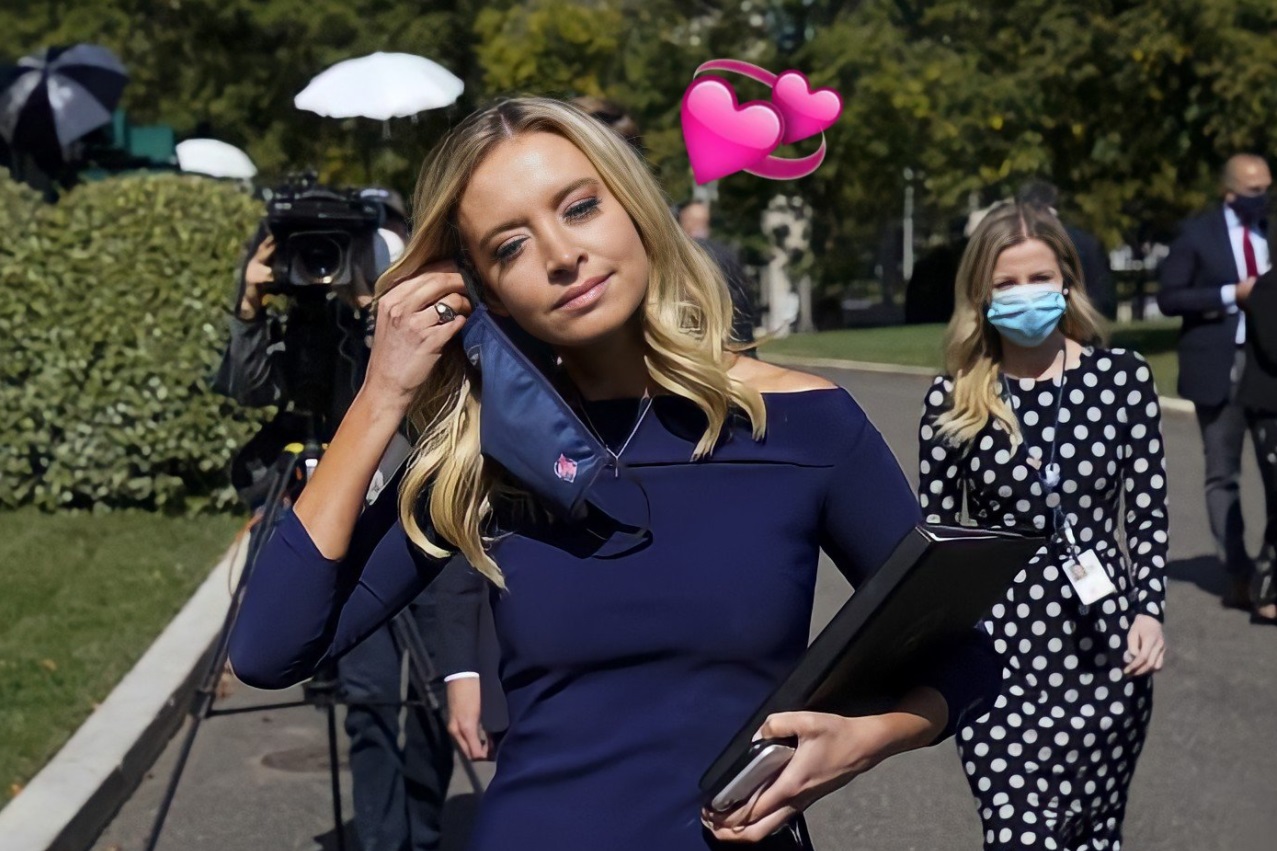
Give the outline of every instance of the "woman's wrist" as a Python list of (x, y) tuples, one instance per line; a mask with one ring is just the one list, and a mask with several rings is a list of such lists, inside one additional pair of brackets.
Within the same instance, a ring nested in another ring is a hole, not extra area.
[(342, 419), (310, 481), (292, 508), (323, 556), (331, 560), (344, 557), (355, 524), (363, 508), (366, 495), (386, 448), (394, 438), (402, 423), (403, 409), (383, 397), (366, 393), (361, 389)]
[(386, 424), (393, 423), (393, 428), (397, 429), (407, 413), (412, 401), (412, 394), (388, 387), (369, 376), (361, 387), (352, 403), (352, 408), (357, 404), (375, 424)]
[(262, 309), (260, 298), (252, 298), (247, 295), (241, 300), (238, 310), (238, 318), (245, 322), (249, 322), (253, 321), (259, 317)]
[(928, 687), (918, 687), (909, 692), (893, 710), (870, 718), (867, 732), (869, 741), (863, 758), (869, 763), (863, 771), (894, 755), (930, 745), (944, 729), (948, 718), (948, 708), (944, 697), (935, 689)]

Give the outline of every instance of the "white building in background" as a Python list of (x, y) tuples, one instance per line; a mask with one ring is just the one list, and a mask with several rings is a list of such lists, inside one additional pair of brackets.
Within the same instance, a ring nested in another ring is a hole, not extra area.
[[(773, 197), (762, 215), (761, 228), (769, 242), (769, 259), (760, 276), (760, 294), (764, 309), (763, 314), (763, 333), (785, 336), (792, 330), (813, 331), (810, 275), (795, 269), (805, 269), (809, 264), (802, 262), (810, 256), (812, 207), (798, 195)], [(802, 275), (796, 281), (795, 274)]]
[(1127, 245), (1119, 246), (1109, 252), (1110, 266), (1113, 271), (1125, 271), (1155, 270), (1169, 253), (1169, 246), (1159, 243), (1143, 246), (1143, 256), (1139, 258), (1131, 246)]
[[(1169, 254), (1169, 246), (1161, 243), (1150, 243), (1142, 246), (1138, 254), (1132, 245), (1125, 244), (1118, 246), (1109, 252), (1109, 263), (1113, 273), (1124, 273), (1143, 272), (1151, 279), (1155, 279), (1157, 269), (1162, 261)], [(1147, 320), (1163, 318), (1155, 299), (1151, 297), (1143, 299), (1141, 319)], [(1118, 304), (1117, 318), (1118, 322), (1130, 322), (1133, 318), (1134, 305), (1131, 301), (1123, 301)]]

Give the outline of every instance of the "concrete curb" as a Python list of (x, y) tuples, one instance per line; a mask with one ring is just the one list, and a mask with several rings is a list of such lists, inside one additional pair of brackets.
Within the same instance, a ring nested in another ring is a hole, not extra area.
[[(759, 352), (762, 359), (768, 362), (786, 366), (817, 368), (830, 368), (879, 373), (925, 376), (933, 376), (937, 374), (936, 369), (907, 365), (900, 365), (837, 359), (769, 354), (764, 352)], [(1159, 394), (1159, 402), (1162, 410), (1180, 413), (1194, 413), (1195, 407), (1190, 401), (1174, 397)]]
[(82, 851), (90, 847), (122, 804), (135, 789), (185, 717), (189, 699), (207, 663), (230, 602), (228, 580), (241, 567), (247, 549), (236, 541), (193, 595), (125, 677), (31, 782), (0, 813), (0, 835), (5, 851)]

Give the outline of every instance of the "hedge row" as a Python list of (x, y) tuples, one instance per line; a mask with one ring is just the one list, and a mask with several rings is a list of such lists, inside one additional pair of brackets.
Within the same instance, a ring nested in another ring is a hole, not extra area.
[(246, 411), (207, 389), (227, 336), (226, 317), (237, 259), (261, 212), (260, 206), (236, 187), (197, 177), (167, 174), (118, 177), (77, 187), (52, 207), (0, 170), (0, 443), (0, 508), (139, 508), (189, 512), (227, 509), (236, 502), (229, 484), (229, 460), (260, 424), (264, 411)]

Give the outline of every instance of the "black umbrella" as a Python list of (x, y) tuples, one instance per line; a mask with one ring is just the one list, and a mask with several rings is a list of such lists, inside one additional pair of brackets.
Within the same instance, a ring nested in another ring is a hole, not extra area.
[(28, 153), (43, 170), (52, 173), (62, 166), (65, 148), (71, 143), (109, 122), (129, 77), (122, 63), (106, 48), (88, 43), (67, 47), (55, 47), (22, 59), (15, 65), (0, 71), (0, 133), (15, 150)]

